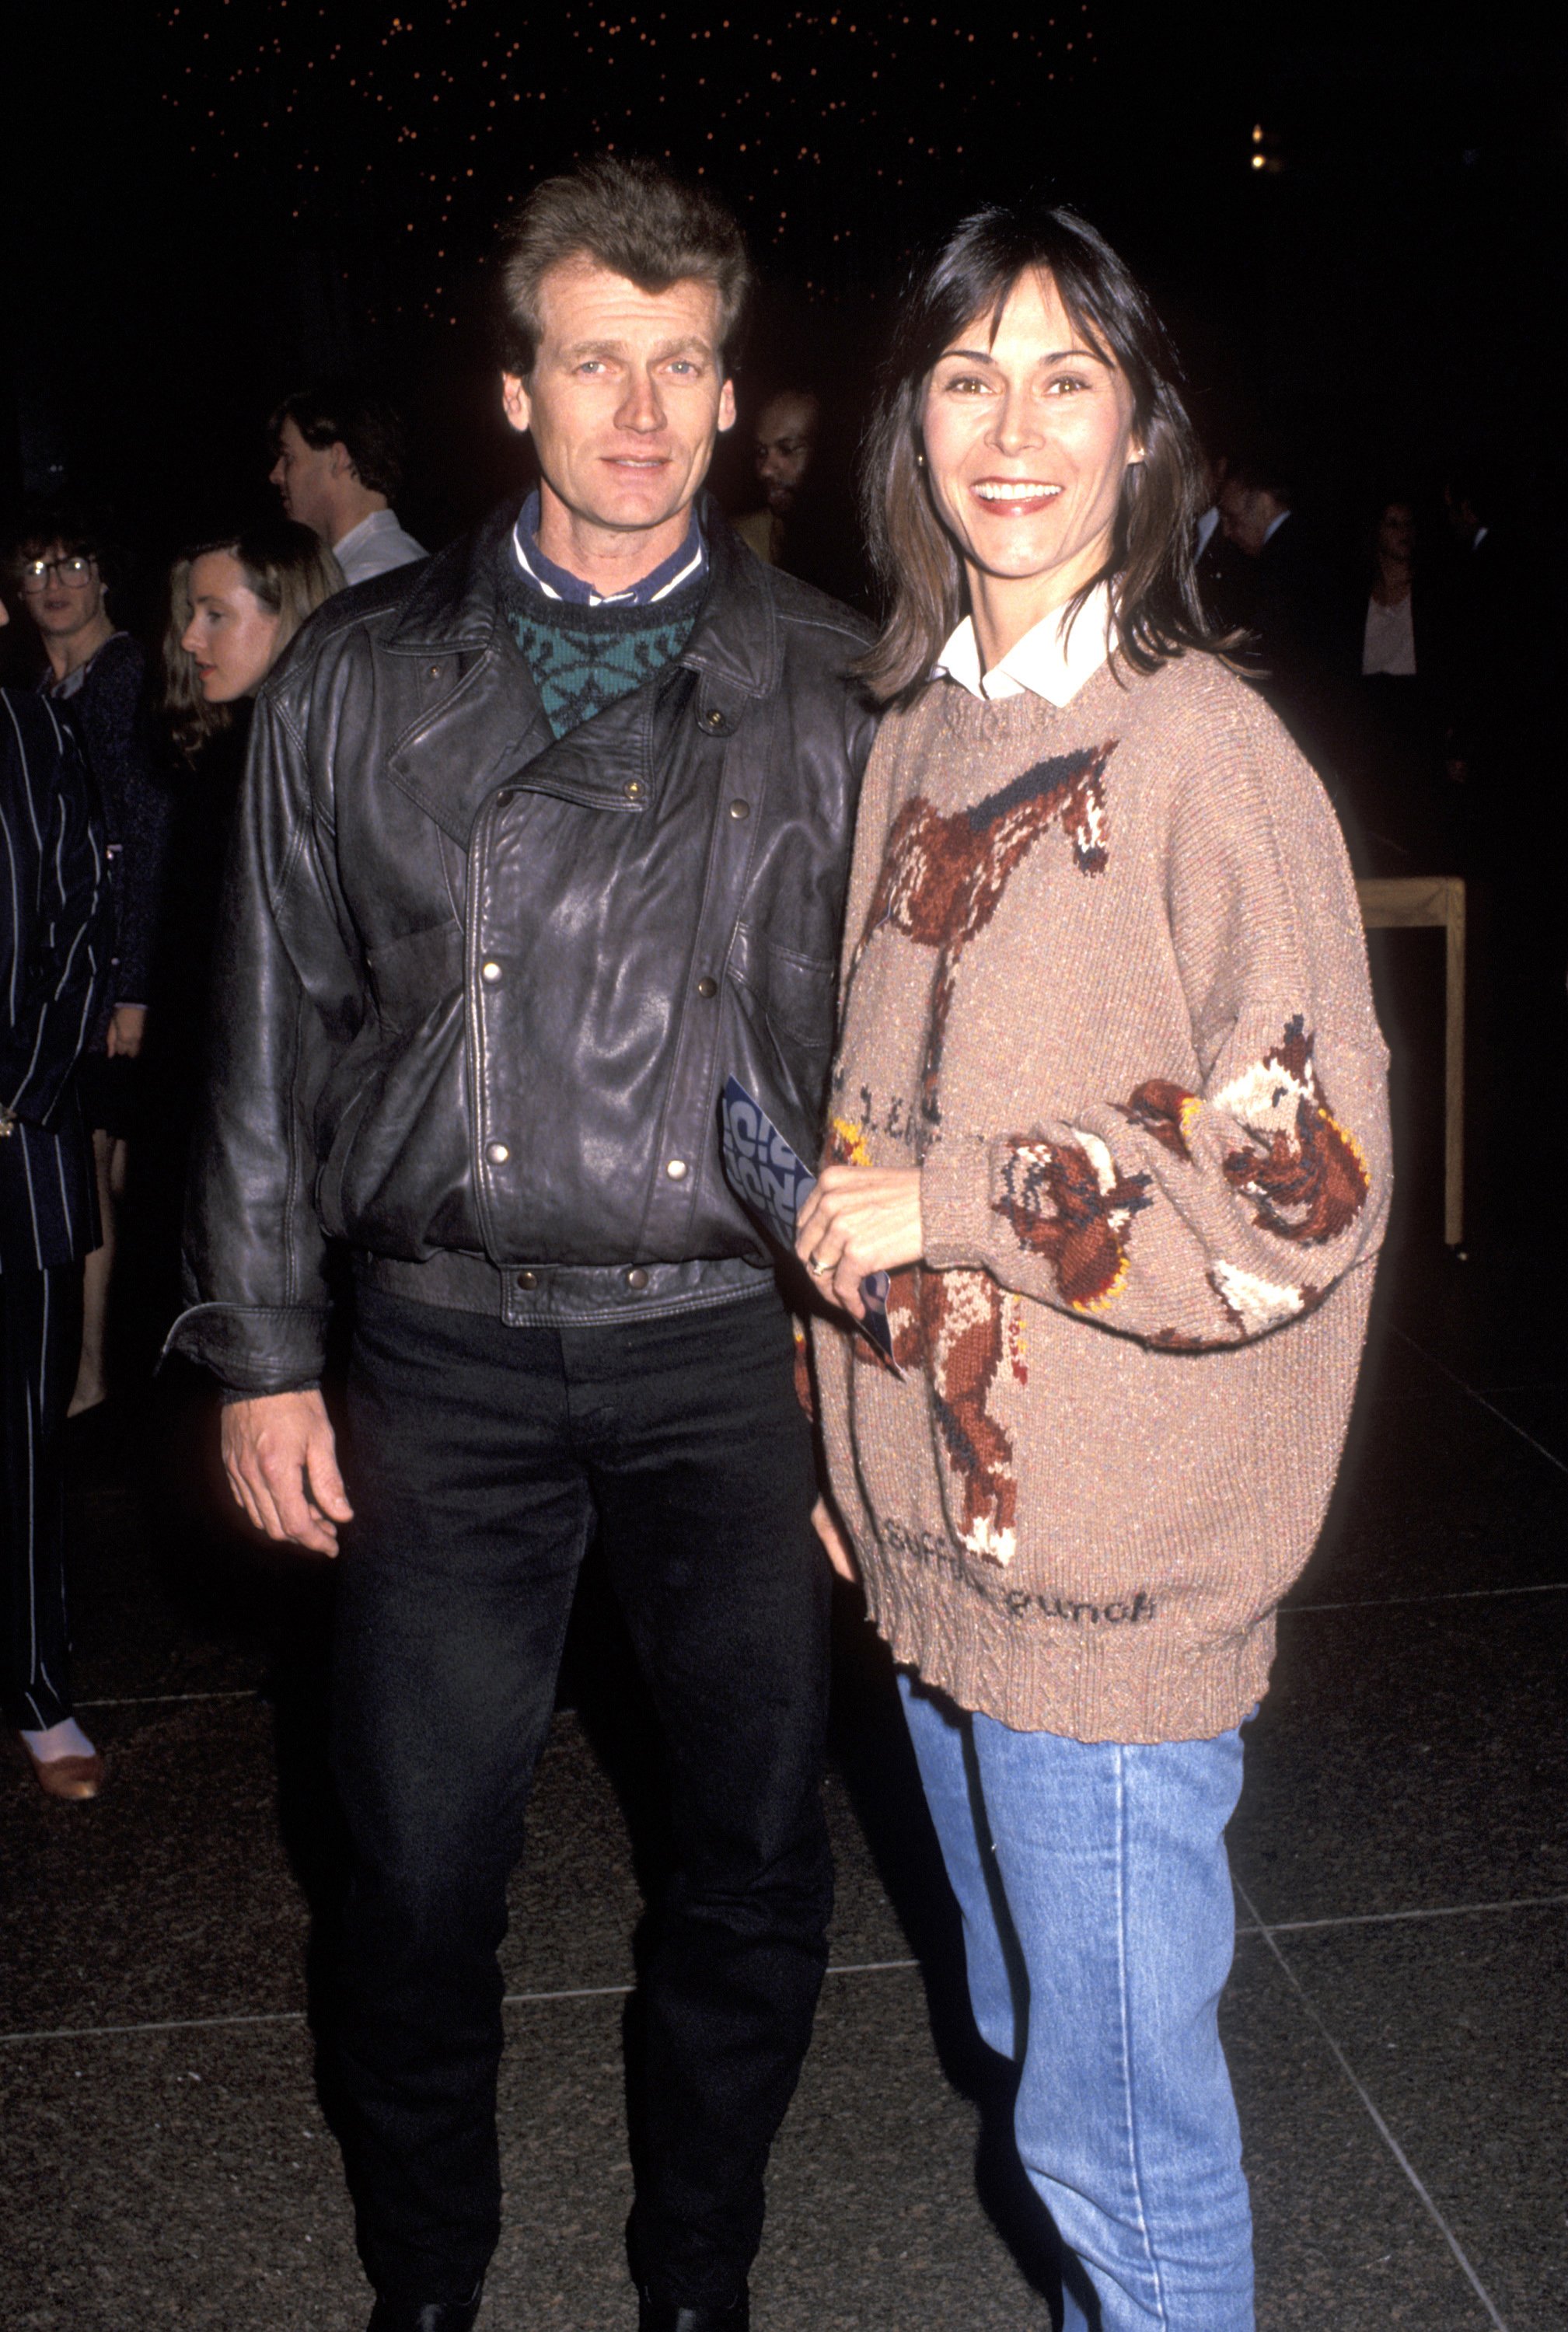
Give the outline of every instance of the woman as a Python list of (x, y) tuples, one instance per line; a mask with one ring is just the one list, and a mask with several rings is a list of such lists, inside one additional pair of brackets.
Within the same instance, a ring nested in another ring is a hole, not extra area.
[(281, 518), (269, 518), (238, 535), (193, 550), (172, 569), (163, 656), (165, 712), (186, 782), (180, 786), (180, 814), (173, 856), (168, 941), (165, 966), (171, 991), (203, 993), (218, 889), (233, 806), (243, 766), (252, 699), (308, 615), (345, 586), (337, 560), (309, 528)]
[(1375, 872), (1397, 873), (1451, 863), (1440, 760), (1440, 730), (1434, 714), (1436, 660), (1431, 656), (1426, 587), (1419, 575), (1419, 525), (1412, 498), (1397, 494), (1381, 499), (1372, 513), (1364, 608), (1361, 611), (1359, 722), (1345, 759), (1362, 823), (1374, 846), (1370, 863)]
[(110, 986), (78, 1073), (82, 1113), (91, 1133), (102, 1239), (85, 1263), (81, 1357), (69, 1411), (73, 1416), (99, 1409), (108, 1396), (107, 1323), (120, 1209), (142, 1110), (142, 1052), (151, 963), (160, 906), (171, 802), (158, 775), (146, 705), (146, 661), (139, 643), (114, 622), (110, 602), (119, 605), (114, 553), (107, 527), (89, 514), (48, 507), (35, 512), (14, 545), (14, 566), (23, 607), (37, 631), (47, 659), (38, 691), (68, 710), (104, 808), (115, 916)]
[(1272, 714), (1214, 651), (1193, 591), (1190, 550), (1201, 468), (1162, 335), (1143, 293), (1098, 234), (1069, 213), (987, 210), (963, 224), (907, 296), (871, 442), (868, 507), (892, 609), (865, 674), (889, 709), (866, 776), (852, 882), (829, 1158), (799, 1226), (799, 1251), (823, 1288), (857, 1316), (865, 1275), (886, 1269), (899, 1375), (850, 1330), (818, 1336), (819, 1396), (835, 1502), (817, 1523), (837, 1568), (858, 1575), (895, 1658), (914, 1751), (964, 1921), (971, 2001), (984, 2039), (1021, 2063), (1014, 2129), (1023, 2162), (1066, 2244), (1069, 2325), (1092, 2295), (1104, 2332), (1240, 2332), (1252, 2325), (1249, 2202), (1215, 2012), (1233, 1953), (1233, 1906), (1222, 1835), (1241, 1784), (1240, 1727), (1267, 1687), (1276, 1606), (1311, 1551), (1342, 1449), (1389, 1191), (1384, 1068), (1346, 855), (1321, 788)]
[(345, 585), (337, 559), (308, 527), (275, 517), (185, 554), (171, 571), (169, 616), (164, 644), (165, 703), (177, 745), (187, 762), (234, 724), (238, 709), (249, 702), (306, 616)]
[(158, 1038), (152, 1065), (159, 1102), (157, 1135), (159, 1171), (147, 1177), (148, 1201), (167, 1209), (158, 1243), (171, 1255), (177, 1251), (177, 1212), (191, 1120), (204, 1056), (211, 959), (221, 880), (255, 693), (308, 616), (344, 586), (338, 561), (308, 527), (271, 516), (236, 535), (201, 546), (178, 559), (171, 572), (168, 617), (163, 644), (164, 705), (177, 754), (176, 813), (158, 980)]
[(1412, 680), (1418, 676), (1412, 588), (1416, 549), (1416, 514), (1411, 502), (1397, 497), (1381, 504), (1372, 532), (1372, 573), (1364, 620), (1361, 669), (1363, 678), (1383, 677)]
[(102, 998), (110, 966), (111, 914), (105, 836), (94, 788), (72, 731), (35, 693), (0, 691), (0, 851), (7, 874), (0, 888), (0, 1704), (44, 1794), (59, 1802), (84, 1801), (99, 1794), (103, 1764), (72, 1710), (64, 1549), (64, 1422), (80, 1353), (83, 1262), (99, 1239), (91, 1156), (75, 1086), (80, 1059)]

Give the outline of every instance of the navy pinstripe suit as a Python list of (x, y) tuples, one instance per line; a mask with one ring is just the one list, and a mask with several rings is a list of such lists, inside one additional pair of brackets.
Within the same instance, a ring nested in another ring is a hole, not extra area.
[(0, 690), (0, 1697), (7, 1724), (43, 1730), (71, 1713), (63, 1567), (60, 1443), (80, 1345), (81, 1259), (99, 1239), (92, 1163), (77, 1103), (73, 1074), (102, 992), (108, 965), (110, 903), (101, 817), (75, 740), (43, 698)]

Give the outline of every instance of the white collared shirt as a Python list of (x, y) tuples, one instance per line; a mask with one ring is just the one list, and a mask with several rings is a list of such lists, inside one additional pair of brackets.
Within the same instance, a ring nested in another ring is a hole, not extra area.
[(1027, 693), (1046, 698), (1059, 708), (1065, 707), (1106, 660), (1115, 642), (1108, 587), (1102, 585), (1091, 595), (1063, 640), (1062, 625), (1065, 610), (1054, 610), (1028, 632), (989, 673), (981, 673), (979, 648), (971, 619), (966, 616), (949, 638), (933, 670), (933, 677), (945, 675), (981, 700), (999, 701)]
[(424, 547), (403, 529), (394, 511), (387, 508), (371, 512), (332, 547), (347, 583), (355, 584), (387, 573), (427, 556)]

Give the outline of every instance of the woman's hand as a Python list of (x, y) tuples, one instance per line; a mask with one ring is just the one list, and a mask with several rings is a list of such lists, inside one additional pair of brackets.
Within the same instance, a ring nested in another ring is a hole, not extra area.
[(115, 1007), (111, 1014), (107, 1033), (106, 1049), (109, 1057), (136, 1057), (141, 1050), (145, 1028), (146, 1007), (136, 1003), (123, 1003)]
[(894, 1269), (919, 1261), (923, 1250), (920, 1170), (831, 1165), (824, 1169), (798, 1223), (797, 1251), (823, 1291), (857, 1320), (865, 1315), (859, 1282), (871, 1272)]
[(811, 1522), (836, 1573), (850, 1584), (857, 1583), (858, 1574), (854, 1557), (833, 1514), (825, 1499), (819, 1497), (813, 1509)]

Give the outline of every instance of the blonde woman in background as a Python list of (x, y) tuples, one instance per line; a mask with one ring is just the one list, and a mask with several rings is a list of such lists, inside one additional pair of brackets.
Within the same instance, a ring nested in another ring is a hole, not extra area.
[(237, 709), (249, 702), (308, 615), (345, 586), (339, 562), (308, 527), (285, 520), (269, 519), (226, 539), (199, 546), (177, 561), (171, 573), (169, 616), (164, 642), (165, 705), (177, 747), (189, 763), (216, 738), (235, 728)]
[(163, 703), (173, 747), (176, 816), (162, 923), (156, 1072), (161, 1097), (155, 1138), (163, 1152), (154, 1175), (165, 1219), (158, 1241), (171, 1256), (177, 1248), (177, 1214), (192, 1113), (203, 1070), (215, 920), (229, 835), (244, 763), (253, 696), (310, 614), (345, 586), (337, 560), (308, 527), (275, 516), (230, 536), (196, 547), (177, 561), (171, 570), (168, 616), (163, 641)]

